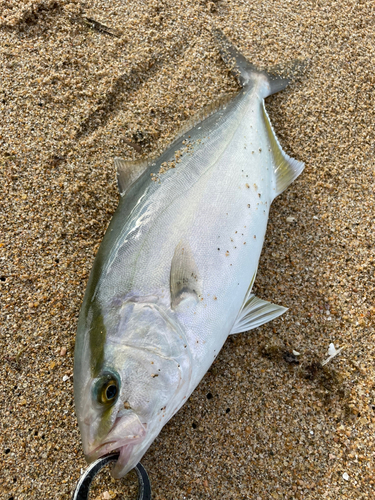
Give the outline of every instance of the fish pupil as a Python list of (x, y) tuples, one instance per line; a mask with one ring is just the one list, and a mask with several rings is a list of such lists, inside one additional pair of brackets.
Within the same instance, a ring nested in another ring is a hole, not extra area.
[(113, 384), (112, 384), (108, 386), (106, 390), (106, 396), (107, 400), (111, 400), (116, 397), (117, 391), (117, 387)]

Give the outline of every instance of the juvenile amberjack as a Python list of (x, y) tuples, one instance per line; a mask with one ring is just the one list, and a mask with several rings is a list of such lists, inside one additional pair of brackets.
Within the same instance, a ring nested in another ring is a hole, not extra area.
[(120, 456), (112, 472), (114, 477), (120, 478), (136, 465), (166, 423), (185, 402), (211, 365), (229, 335), (247, 331), (275, 318), (284, 312), (286, 308), (263, 301), (251, 294), (266, 230), (270, 204), (302, 172), (304, 165), (284, 153), (273, 129), (263, 101), (266, 97), (286, 87), (290, 79), (257, 70), (221, 35), (223, 58), (240, 82), (242, 89), (234, 98), (221, 100), (200, 114), (201, 122), (192, 125), (157, 159), (150, 162), (129, 162), (115, 158), (121, 197), (118, 208), (111, 221), (95, 260), (80, 313), (75, 352), (74, 377), (75, 404), (86, 460), (90, 462), (113, 450), (120, 450)]

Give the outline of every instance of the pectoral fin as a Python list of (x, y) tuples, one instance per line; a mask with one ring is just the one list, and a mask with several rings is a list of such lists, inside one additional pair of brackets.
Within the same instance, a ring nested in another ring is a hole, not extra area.
[(258, 327), (276, 318), (288, 310), (287, 308), (273, 304), (258, 298), (254, 295), (250, 295), (242, 307), (238, 315), (235, 323), (230, 333), (231, 334), (235, 334), (248, 331)]
[(201, 291), (201, 282), (192, 251), (188, 243), (186, 242), (180, 242), (177, 246), (175, 250), (171, 265), (170, 281), (171, 303), (172, 310), (174, 309), (182, 302), (189, 299), (198, 302)]

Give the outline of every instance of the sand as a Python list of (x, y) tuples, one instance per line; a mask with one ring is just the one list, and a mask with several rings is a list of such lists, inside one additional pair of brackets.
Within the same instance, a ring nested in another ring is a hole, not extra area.
[[(307, 164), (303, 175), (273, 203), (255, 288), (258, 297), (289, 307), (286, 315), (249, 333), (231, 337), (190, 399), (160, 434), (142, 461), (152, 479), (153, 499), (374, 499), (375, 478), (374, 257), (374, 78), (373, 1), (327, 1), (136, 1), (0, 0), (0, 168), (1, 176), (0, 237), (0, 353), (1, 357), (0, 440), (1, 444), (0, 493), (4, 500), (41, 499), (68, 500), (85, 464), (74, 410), (73, 391), (73, 356), (77, 318), (93, 259), (118, 202), (113, 157), (140, 158), (161, 152), (188, 118), (224, 93), (238, 91), (237, 84), (221, 60), (210, 28), (219, 26), (254, 64), (267, 68), (299, 58), (309, 62), (301, 79), (265, 102), (285, 152)], [(115, 483), (106, 471), (92, 497), (96, 500), (135, 498), (127, 486), (135, 478)], [(330, 343), (345, 348), (322, 368)]]

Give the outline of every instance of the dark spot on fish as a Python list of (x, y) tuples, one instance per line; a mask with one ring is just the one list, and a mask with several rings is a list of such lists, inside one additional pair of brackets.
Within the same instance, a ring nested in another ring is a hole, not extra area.
[(10, 450), (8, 447), (5, 451), (5, 454), (7, 454), (11, 451)]
[(5, 282), (6, 281), (6, 277), (5, 276), (1, 276), (0, 278), (0, 282), (1, 281)]
[(227, 415), (230, 411), (230, 408), (227, 408), (226, 411)]
[(206, 399), (210, 399), (208, 400), (212, 399), (213, 396), (212, 393), (208, 393), (206, 397), (208, 398)]
[(197, 428), (197, 424), (193, 422), (192, 424), (192, 428), (195, 429)]

